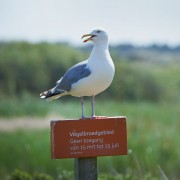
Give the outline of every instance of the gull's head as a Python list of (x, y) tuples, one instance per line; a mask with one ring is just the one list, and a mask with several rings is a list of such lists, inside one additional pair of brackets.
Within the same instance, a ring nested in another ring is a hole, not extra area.
[(95, 43), (107, 43), (108, 41), (108, 36), (106, 31), (102, 29), (98, 28), (98, 29), (93, 30), (91, 33), (83, 35), (81, 38), (82, 39), (86, 37), (88, 38), (82, 41), (84, 42), (91, 41)]

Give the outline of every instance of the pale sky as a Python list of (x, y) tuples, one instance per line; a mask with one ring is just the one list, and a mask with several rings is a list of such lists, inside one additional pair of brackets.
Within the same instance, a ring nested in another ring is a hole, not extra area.
[(180, 44), (180, 0), (0, 0), (0, 40), (25, 40), (34, 42), (45, 41), (55, 42), (60, 41), (66, 41), (75, 44), (81, 44), (82, 42), (80, 38), (83, 34), (88, 33), (97, 27), (103, 27), (109, 34), (109, 39), (111, 44), (120, 43), (132, 43), (141, 45), (155, 43), (166, 43), (172, 45)]

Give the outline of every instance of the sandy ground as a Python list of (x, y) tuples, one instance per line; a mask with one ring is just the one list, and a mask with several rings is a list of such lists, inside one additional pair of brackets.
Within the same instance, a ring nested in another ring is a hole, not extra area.
[(20, 130), (37, 129), (41, 129), (50, 128), (50, 122), (51, 120), (55, 120), (62, 119), (62, 118), (55, 116), (53, 117), (49, 116), (51, 117), (39, 118), (30, 118), (28, 117), (20, 118), (6, 119), (0, 118), (0, 130), (1, 132), (6, 131), (13, 131)]

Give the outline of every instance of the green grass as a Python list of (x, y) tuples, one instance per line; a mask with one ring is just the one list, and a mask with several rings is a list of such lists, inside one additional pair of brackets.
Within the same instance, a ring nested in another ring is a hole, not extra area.
[(68, 170), (72, 170), (73, 167), (72, 160), (63, 160), (59, 161), (55, 160), (51, 160), (50, 155), (50, 134), (49, 130), (42, 130), (40, 131), (25, 131), (27, 132), (20, 131), (12, 133), (0, 133), (0, 142), (1, 146), (0, 151), (0, 160), (1, 158), (0, 165), (0, 176), (4, 176), (8, 174), (15, 169), (20, 169), (27, 170), (30, 172), (45, 172), (47, 173), (56, 175), (56, 174), (60, 173), (60, 171), (64, 169)]
[(24, 95), (23, 97), (19, 98), (12, 97), (10, 98), (1, 98), (0, 103), (0, 117), (4, 117), (8, 118), (26, 116), (35, 116), (35, 117), (39, 116), (43, 116), (47, 115), (47, 112), (49, 112), (49, 108), (43, 101), (39, 101), (41, 100), (37, 98), (39, 97), (35, 97), (28, 95)]
[[(96, 115), (118, 116), (122, 115), (127, 117), (128, 142), (129, 156), (99, 157), (98, 160), (98, 169), (101, 174), (105, 173), (112, 176), (123, 175), (123, 177), (134, 177), (134, 179), (147, 179), (146, 177), (161, 179), (166, 176), (170, 179), (178, 179), (180, 175), (179, 169), (180, 165), (180, 148), (179, 129), (180, 125), (179, 120), (179, 104), (174, 104), (158, 103), (156, 104), (144, 102), (138, 103), (123, 102), (107, 101), (98, 101), (97, 97), (96, 106)], [(0, 174), (3, 178), (17, 168), (30, 172), (44, 172), (56, 177), (65, 170), (68, 171), (73, 171), (73, 159), (53, 160), (50, 159), (50, 138), (49, 129), (45, 130), (24, 131), (10, 132), (0, 132)], [(50, 114), (48, 113), (59, 115), (59, 117), (74, 118), (79, 118), (81, 114), (79, 100), (74, 98), (71, 102), (66, 99), (61, 99), (63, 100), (52, 102), (44, 102), (41, 111), (46, 110), (46, 114)], [(88, 117), (91, 113), (89, 99), (85, 99), (85, 112)]]
[[(27, 96), (19, 99), (15, 98), (11, 99), (1, 99), (0, 104), (0, 117), (7, 117), (12, 120), (15, 117), (22, 117), (26, 116), (37, 117), (43, 117), (49, 115), (59, 115), (60, 117), (73, 118), (79, 118), (81, 115), (81, 109), (80, 102), (79, 98), (71, 97), (72, 98), (67, 97), (63, 97), (55, 101), (50, 101), (50, 102), (40, 99), (39, 100), (39, 96), (35, 97)], [(158, 118), (166, 120), (170, 122), (169, 119), (177, 119), (177, 113), (179, 109), (179, 102), (174, 103), (170, 102), (171, 103), (163, 102), (158, 103), (142, 102), (131, 102), (115, 101), (107, 99), (108, 100), (102, 100), (102, 97), (97, 96), (95, 100), (95, 105), (96, 115), (116, 116), (121, 115), (127, 115), (131, 119), (136, 117), (141, 118), (151, 119)], [(91, 105), (90, 98), (85, 98), (84, 102), (85, 114), (87, 116), (91, 116)]]

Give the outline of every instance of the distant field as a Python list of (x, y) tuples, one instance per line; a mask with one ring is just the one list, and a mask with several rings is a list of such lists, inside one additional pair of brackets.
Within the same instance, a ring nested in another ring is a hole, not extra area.
[[(156, 103), (133, 103), (109, 101), (99, 101), (97, 96), (96, 107), (96, 114), (99, 115), (115, 116), (120, 115), (127, 116), (128, 142), (129, 156), (101, 157), (98, 158), (98, 163), (99, 173), (107, 173), (115, 176), (122, 172), (124, 177), (134, 177), (134, 179), (148, 179), (144, 177), (160, 179), (167, 178), (177, 180), (180, 176), (179, 168), (180, 166), (180, 150), (179, 129), (180, 125), (179, 118), (179, 104)], [(69, 171), (73, 171), (73, 159), (55, 160), (50, 160), (50, 144), (49, 129), (44, 129), (34, 130), (30, 130), (10, 132), (0, 132), (0, 173), (1, 177), (5, 177), (15, 169), (17, 168), (29, 172), (45, 172), (56, 177), (64, 170)], [(56, 119), (59, 117), (74, 118), (79, 118), (80, 114), (80, 105), (78, 99), (74, 99), (71, 101), (64, 99), (64, 100), (53, 102), (43, 102), (43, 106), (39, 105), (42, 112), (47, 111), (43, 115), (50, 115)], [(86, 99), (85, 108), (85, 112), (88, 117), (90, 114), (90, 104), (89, 99)], [(36, 121), (36, 116), (29, 111), (29, 115)], [(13, 120), (11, 115), (8, 120)]]

